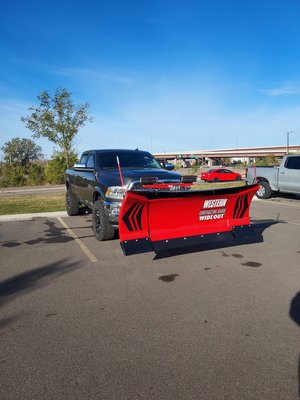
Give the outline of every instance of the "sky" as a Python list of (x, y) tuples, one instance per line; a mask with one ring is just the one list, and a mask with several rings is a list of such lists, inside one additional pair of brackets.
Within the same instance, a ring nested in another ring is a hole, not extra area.
[[(75, 104), (89, 103), (93, 121), (80, 130), (76, 138), (75, 147), (78, 153), (91, 148), (138, 148), (155, 153), (265, 146), (285, 145), (288, 131), (290, 144), (300, 144), (300, 0), (89, 0), (31, 1), (11, 0), (1, 4), (0, 20), (0, 148), (14, 137), (31, 138), (31, 132), (25, 128), (20, 118), (30, 114), (29, 107), (38, 105), (37, 95), (44, 90), (54, 93), (56, 88), (67, 88), (71, 93)], [(46, 157), (50, 157), (56, 146), (43, 138), (36, 142), (41, 146)]]

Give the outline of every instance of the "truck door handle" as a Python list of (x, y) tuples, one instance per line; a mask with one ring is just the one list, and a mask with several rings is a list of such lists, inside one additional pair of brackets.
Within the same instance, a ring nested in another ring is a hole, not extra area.
[(281, 172), (279, 173), (281, 174), (285, 174), (285, 172), (283, 171)]

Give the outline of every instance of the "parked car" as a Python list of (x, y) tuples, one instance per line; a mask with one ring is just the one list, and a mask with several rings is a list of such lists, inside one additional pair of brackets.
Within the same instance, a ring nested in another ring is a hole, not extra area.
[(203, 181), (208, 182), (229, 181), (238, 181), (242, 180), (242, 175), (238, 173), (232, 171), (228, 169), (222, 168), (217, 168), (215, 169), (211, 169), (206, 172), (203, 172), (200, 177)]

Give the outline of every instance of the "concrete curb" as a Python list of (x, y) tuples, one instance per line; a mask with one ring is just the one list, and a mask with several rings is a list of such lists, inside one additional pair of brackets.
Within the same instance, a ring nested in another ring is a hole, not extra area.
[(66, 190), (64, 185), (56, 185), (58, 186), (44, 187), (30, 187), (10, 188), (5, 188), (0, 189), (0, 195), (7, 195), (18, 194), (37, 193), (42, 193), (50, 191), (54, 192), (52, 191), (62, 192), (62, 193)]
[(0, 215), (0, 222), (16, 221), (27, 220), (31, 220), (34, 218), (43, 217), (50, 218), (63, 217), (67, 217), (68, 215), (66, 211), (58, 211), (56, 212), (52, 212), (32, 213), (22, 214), (4, 215)]

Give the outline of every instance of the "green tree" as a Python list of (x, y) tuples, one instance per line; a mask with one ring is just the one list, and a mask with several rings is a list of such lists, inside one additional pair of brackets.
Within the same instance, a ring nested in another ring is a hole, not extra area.
[(32, 162), (37, 160), (43, 156), (41, 147), (35, 144), (35, 142), (30, 139), (13, 138), (11, 141), (5, 143), (2, 148), (4, 155), (5, 162), (9, 165), (13, 167), (21, 167), (24, 169), (24, 173), (27, 173), (30, 168)]
[(33, 132), (33, 138), (45, 137), (59, 147), (59, 151), (63, 153), (66, 159), (67, 167), (69, 167), (69, 158), (73, 151), (74, 140), (80, 128), (84, 126), (86, 122), (91, 122), (92, 119), (88, 112), (89, 105), (87, 103), (76, 106), (73, 102), (71, 93), (66, 88), (57, 88), (52, 98), (48, 91), (42, 91), (38, 96), (39, 105), (28, 108), (31, 113), (29, 116), (20, 118), (27, 128)]
[(32, 164), (28, 173), (27, 180), (27, 184), (32, 185), (41, 185), (45, 183), (45, 167), (44, 165), (35, 163), (36, 164)]
[[(48, 163), (45, 169), (45, 174), (46, 180), (48, 183), (55, 184), (60, 184), (64, 183), (65, 177), (65, 173), (67, 166), (67, 162), (66, 158), (63, 153), (55, 153), (51, 160)], [(69, 164), (72, 165), (76, 162), (78, 158), (76, 154), (75, 153), (71, 153), (70, 155), (69, 153)]]
[(259, 166), (268, 166), (279, 165), (279, 162), (277, 158), (273, 155), (266, 155), (268, 156), (256, 157), (255, 162), (256, 165)]
[(5, 164), (3, 167), (1, 172), (0, 187), (14, 187), (21, 186), (25, 185), (26, 181), (26, 180), (23, 167), (17, 165), (13, 165)]

